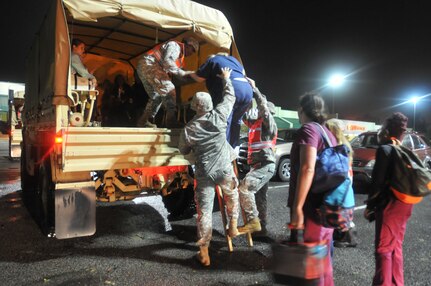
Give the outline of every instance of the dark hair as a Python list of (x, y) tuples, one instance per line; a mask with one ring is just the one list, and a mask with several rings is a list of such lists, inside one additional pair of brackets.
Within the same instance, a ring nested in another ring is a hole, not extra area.
[(72, 47), (75, 46), (79, 46), (81, 44), (85, 44), (83, 41), (77, 38), (74, 38), (72, 41)]
[(324, 101), (321, 96), (317, 93), (312, 92), (308, 92), (299, 97), (299, 103), (302, 110), (312, 121), (317, 122), (321, 124), (326, 120), (327, 116), (326, 112), (325, 111), (325, 106)]
[(403, 133), (407, 130), (407, 126), (408, 118), (403, 114), (399, 112), (396, 112), (392, 114), (392, 115), (385, 119), (385, 121), (383, 125), (383, 129), (386, 129), (388, 132), (388, 136), (398, 138), (400, 138)]

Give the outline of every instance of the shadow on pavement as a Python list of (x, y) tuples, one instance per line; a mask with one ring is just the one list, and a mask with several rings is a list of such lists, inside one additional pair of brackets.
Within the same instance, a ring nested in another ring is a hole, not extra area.
[[(97, 231), (94, 236), (59, 240), (43, 236), (37, 225), (24, 206), (21, 197), (19, 190), (0, 198), (0, 242), (0, 261), (23, 263), (29, 263), (69, 257), (85, 257), (126, 258), (137, 259), (164, 264), (174, 264), (193, 269), (204, 269), (194, 257), (199, 247), (195, 246), (196, 236), (195, 218), (176, 222), (171, 224), (172, 230), (167, 230), (166, 219), (153, 207), (145, 203), (137, 205), (129, 202), (118, 204), (98, 206), (96, 210), (97, 224)], [(212, 260), (211, 270), (252, 271), (262, 270), (268, 267), (269, 260), (257, 251), (248, 248), (245, 243), (239, 239), (234, 241), (234, 252), (229, 254), (223, 235), (216, 230), (214, 230), (210, 253)]]

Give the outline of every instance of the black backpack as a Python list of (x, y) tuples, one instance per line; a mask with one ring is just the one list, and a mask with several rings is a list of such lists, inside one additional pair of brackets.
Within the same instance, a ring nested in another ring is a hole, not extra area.
[(415, 204), (421, 201), (423, 197), (431, 194), (431, 173), (424, 166), (420, 159), (409, 149), (401, 145), (393, 145), (392, 151), (393, 165), (391, 178), (389, 184), (390, 188), (397, 199), (405, 203), (411, 204)]

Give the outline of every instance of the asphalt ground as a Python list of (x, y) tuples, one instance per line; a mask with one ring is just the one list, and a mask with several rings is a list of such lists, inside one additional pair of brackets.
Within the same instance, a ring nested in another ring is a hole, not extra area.
[[(98, 203), (96, 212), (97, 218), (97, 230), (94, 236), (61, 240), (44, 237), (22, 203), (21, 198), (18, 161), (9, 161), (6, 157), (4, 137), (0, 139), (0, 285), (170, 285), (275, 285), (271, 272), (271, 241), (262, 241), (255, 238), (253, 247), (248, 246), (244, 236), (234, 238), (234, 252), (229, 254), (223, 233), (220, 212), (213, 212), (213, 239), (210, 247), (211, 267), (205, 269), (193, 258), (197, 251), (195, 218), (172, 222), (167, 221), (167, 214), (160, 197), (148, 197), (126, 202), (117, 202), (113, 204)], [(355, 217), (358, 233), (358, 244), (356, 248), (334, 249), (334, 285), (370, 285), (374, 269), (373, 247), (374, 225), (367, 222), (362, 218), (362, 203), (365, 195), (356, 195), (357, 207)], [(405, 285), (431, 285), (431, 250), (429, 243), (431, 236), (431, 227), (430, 198), (426, 198), (422, 203), (416, 206), (413, 215), (408, 224), (404, 246), (405, 266)], [(271, 240), (276, 241), (286, 238), (288, 234), (285, 225), (289, 219), (286, 205), (288, 184), (272, 182), (269, 193), (269, 230)]]

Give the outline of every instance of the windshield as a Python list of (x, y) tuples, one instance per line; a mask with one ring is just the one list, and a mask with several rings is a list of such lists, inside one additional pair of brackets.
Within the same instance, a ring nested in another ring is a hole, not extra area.
[(297, 129), (287, 129), (283, 130), (278, 130), (278, 136), (279, 138), (283, 138), (285, 142), (294, 142), (296, 137), (297, 131)]
[(278, 137), (276, 141), (276, 145), (288, 143), (286, 141), (281, 138)]
[(377, 137), (377, 133), (368, 133), (364, 134), (361, 134), (353, 139), (351, 142), (352, 149), (353, 148), (377, 148), (378, 146)]

